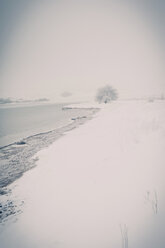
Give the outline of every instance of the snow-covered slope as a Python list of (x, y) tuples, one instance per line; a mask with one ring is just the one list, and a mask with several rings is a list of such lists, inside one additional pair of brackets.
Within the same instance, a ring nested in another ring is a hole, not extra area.
[(110, 104), (100, 111), (93, 119), (82, 126), (69, 132), (48, 148), (39, 153), (38, 166), (24, 175), (21, 179), (17, 181), (13, 192), (21, 199), (25, 200), (23, 211), (16, 222), (5, 226), (0, 235), (1, 244), (3, 248), (73, 248), (165, 248), (165, 242), (165, 185), (164, 181), (165, 169), (165, 158), (164, 154), (165, 142), (165, 101), (152, 102), (134, 101), (123, 101)]

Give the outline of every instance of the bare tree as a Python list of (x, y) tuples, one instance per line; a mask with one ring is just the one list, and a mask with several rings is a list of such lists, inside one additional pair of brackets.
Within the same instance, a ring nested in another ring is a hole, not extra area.
[(116, 100), (118, 97), (117, 91), (112, 87), (108, 85), (107, 85), (103, 87), (99, 89), (98, 89), (96, 97), (96, 101), (98, 101), (100, 103), (107, 103), (111, 101)]

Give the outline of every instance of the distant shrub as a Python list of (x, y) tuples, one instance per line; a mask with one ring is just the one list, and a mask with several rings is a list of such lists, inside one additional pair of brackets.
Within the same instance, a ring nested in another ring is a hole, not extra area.
[(0, 104), (5, 104), (12, 103), (12, 100), (9, 98), (0, 98)]
[(98, 89), (96, 97), (96, 101), (100, 103), (105, 103), (105, 104), (112, 101), (117, 99), (118, 97), (117, 91), (111, 86), (107, 85), (103, 87), (99, 89)]

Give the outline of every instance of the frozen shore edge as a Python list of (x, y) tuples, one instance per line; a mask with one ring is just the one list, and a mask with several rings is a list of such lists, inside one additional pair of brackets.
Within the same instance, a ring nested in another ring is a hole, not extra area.
[[(2, 224), (3, 225), (10, 219), (21, 212), (22, 205), (24, 204), (24, 201), (19, 202), (21, 203), (16, 203), (15, 199), (12, 199), (12, 189), (15, 188), (16, 183), (17, 185), (17, 180), (18, 180), (28, 171), (36, 167), (37, 165), (37, 159), (38, 161), (37, 153), (51, 145), (68, 132), (79, 127), (79, 126), (84, 124), (88, 121), (91, 120), (100, 109), (99, 106), (95, 106), (79, 104), (78, 109), (83, 109), (90, 110), (92, 111), (88, 113), (87, 112), (85, 116), (78, 115), (76, 118), (72, 118), (70, 123), (64, 126), (58, 128), (54, 130), (52, 130), (42, 133), (37, 134), (24, 138), (21, 140), (5, 146), (4, 147), (0, 147), (1, 151), (3, 149), (7, 149), (11, 146), (26, 146), (26, 140), (27, 140), (36, 136), (55, 133), (56, 134), (53, 140), (53, 141), (48, 144), (47, 144), (36, 151), (34, 151), (34, 153), (29, 160), (30, 166), (23, 171), (21, 172), (16, 173), (15, 177), (11, 179), (7, 180), (5, 178), (1, 180), (0, 185), (0, 225)], [(66, 105), (62, 110), (66, 111), (71, 108), (72, 109), (77, 109), (77, 105), (78, 104), (74, 104), (70, 105)]]

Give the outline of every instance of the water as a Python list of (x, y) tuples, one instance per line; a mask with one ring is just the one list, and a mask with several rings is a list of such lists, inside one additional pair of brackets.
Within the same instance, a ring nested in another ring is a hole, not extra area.
[(51, 105), (29, 106), (22, 107), (2, 108), (0, 110), (0, 147), (16, 142), (23, 138), (37, 134), (37, 133), (46, 132), (67, 124), (72, 121), (70, 119), (80, 115), (86, 114), (86, 111), (79, 109), (80, 110), (73, 109), (69, 109), (66, 111), (62, 111), (64, 104), (49, 104)]
[(4, 188), (15, 180), (19, 177), (26, 171), (33, 167), (35, 165), (35, 161), (33, 158), (34, 154), (43, 148), (49, 145), (62, 135), (67, 131), (72, 129), (81, 124), (91, 117), (96, 110), (92, 109), (63, 109), (64, 104), (51, 104), (47, 105), (5, 108), (0, 109), (0, 169), (0, 194), (5, 194)]

